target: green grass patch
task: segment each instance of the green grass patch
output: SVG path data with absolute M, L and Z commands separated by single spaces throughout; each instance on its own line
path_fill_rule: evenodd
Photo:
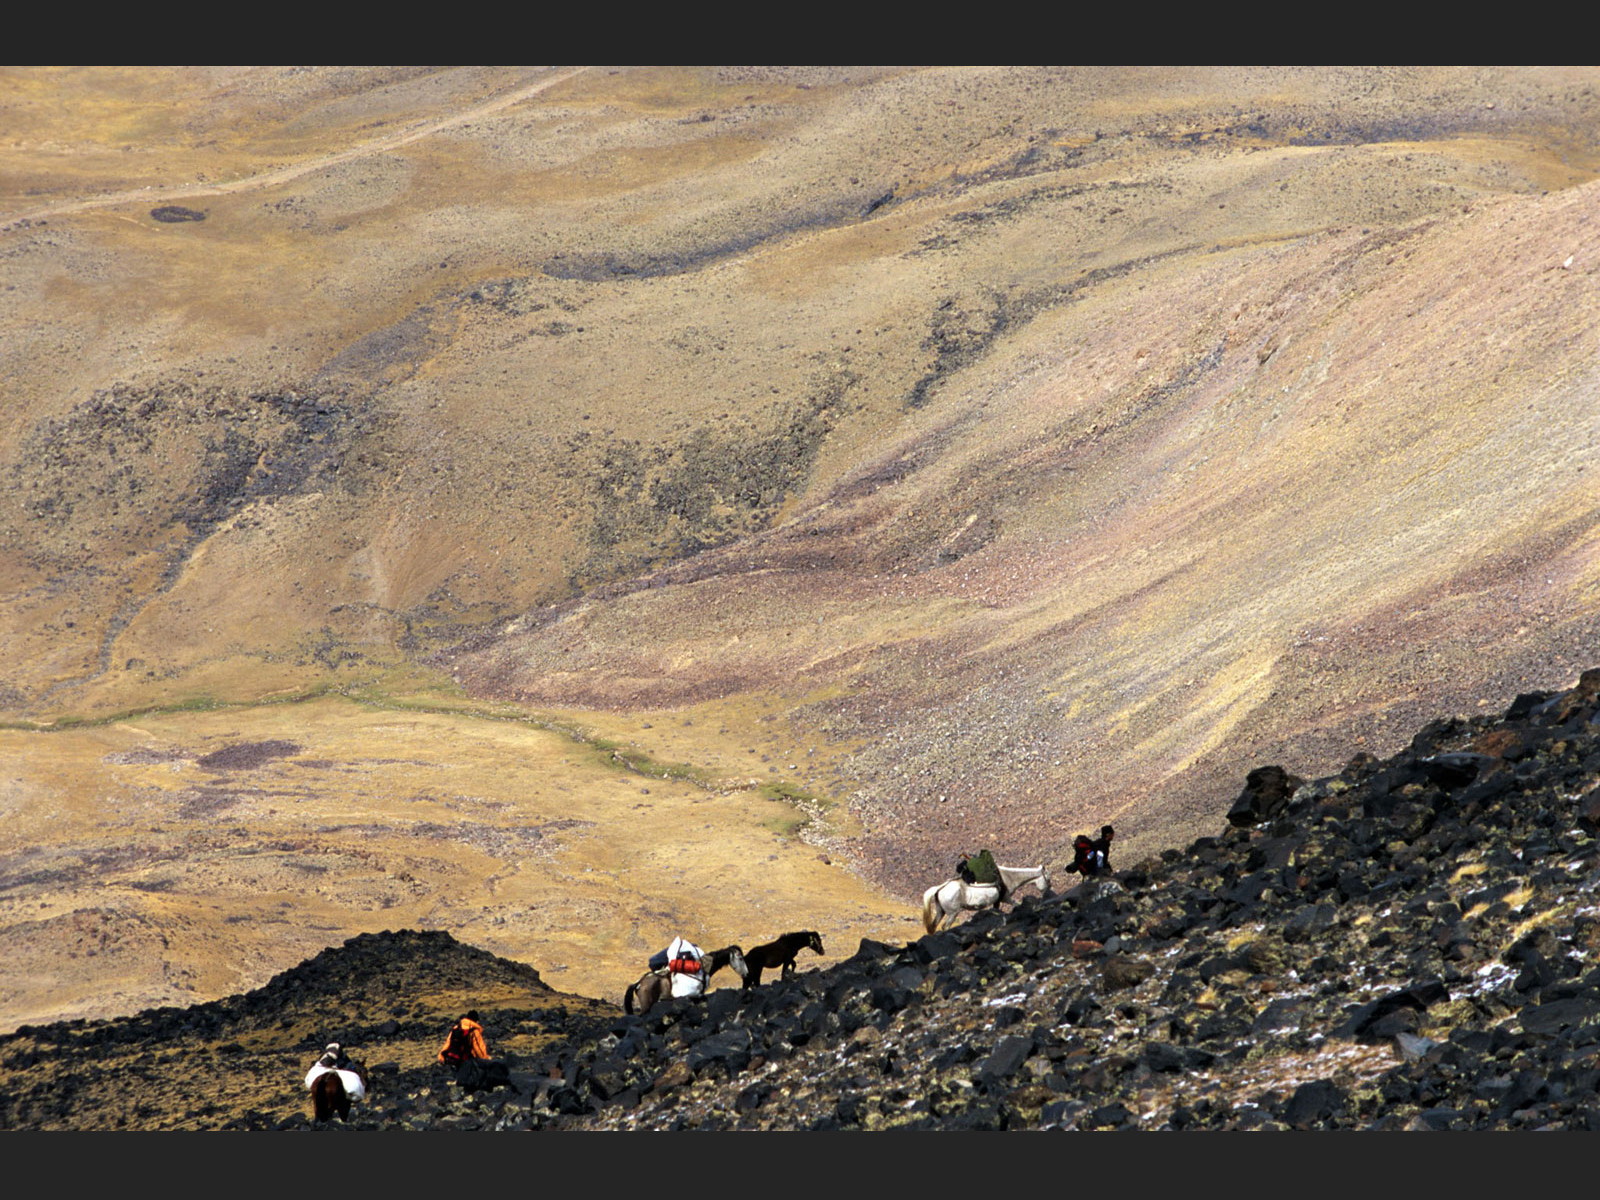
M 806 791 L 783 780 L 762 785 L 756 790 L 763 798 L 787 806 L 789 811 L 762 821 L 764 827 L 786 838 L 797 838 L 803 830 L 818 820 L 829 826 L 834 825 L 839 803 L 829 797 Z
M 376 711 L 431 715 L 457 719 L 511 722 L 560 736 L 592 752 L 598 765 L 656 779 L 682 781 L 713 792 L 728 785 L 719 775 L 690 763 L 663 761 L 628 743 L 596 735 L 571 722 L 527 710 L 510 703 L 474 701 L 451 679 L 444 675 L 419 679 L 416 670 L 404 671 L 342 682 L 328 681 L 310 687 L 257 696 L 247 700 L 222 700 L 210 695 L 198 695 L 171 702 L 142 706 L 96 715 L 62 715 L 50 720 L 0 722 L 0 729 L 45 733 L 101 727 L 148 717 L 301 704 L 326 699 L 339 699 Z M 829 802 L 809 796 L 781 783 L 763 786 L 760 793 L 768 798 L 792 803 L 799 800 L 820 806 Z
M 137 707 L 94 716 L 63 715 L 48 720 L 0 722 L 0 729 L 34 732 L 55 732 L 96 728 L 149 716 L 191 712 L 209 712 L 231 707 L 245 707 L 249 705 L 231 704 L 209 696 L 198 696 L 171 703 Z
M 767 799 L 788 804 L 802 804 L 826 811 L 834 807 L 836 802 L 825 796 L 819 795 L 798 788 L 787 782 L 779 781 L 760 785 L 757 790 L 759 794 Z
M 710 772 L 686 763 L 661 761 L 642 751 L 607 738 L 585 738 L 577 734 L 568 734 L 586 742 L 599 755 L 601 764 L 619 770 L 659 779 L 683 781 L 708 789 L 715 789 L 720 783 Z
M 810 822 L 810 818 L 802 814 L 791 813 L 766 819 L 761 826 L 787 839 L 797 839 L 800 833 Z

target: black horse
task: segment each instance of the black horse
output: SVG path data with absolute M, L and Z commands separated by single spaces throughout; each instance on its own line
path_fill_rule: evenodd
M 820 955 L 825 954 L 819 933 L 815 931 L 800 931 L 787 933 L 772 942 L 760 945 L 745 953 L 745 961 L 749 971 L 744 984 L 747 989 L 759 985 L 762 969 L 781 968 L 781 978 L 786 979 L 792 976 L 796 969 L 796 956 L 800 950 L 808 948 Z

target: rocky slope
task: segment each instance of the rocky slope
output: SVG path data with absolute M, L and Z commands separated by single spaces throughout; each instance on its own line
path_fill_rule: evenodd
M 351 1128 L 623 1129 L 876 1128 L 1004 1129 L 1600 1128 L 1600 669 L 1564 692 L 1522 694 L 1502 716 L 1435 719 L 1388 760 L 1358 753 L 1341 773 L 1305 782 L 1278 768 L 1253 771 L 1219 835 L 1041 900 L 1031 899 L 902 946 L 865 941 L 849 959 L 744 993 L 721 988 L 702 1001 L 672 1001 L 639 1018 L 549 993 L 531 972 L 432 934 L 357 938 L 240 999 L 124 1020 L 22 1030 L 0 1042 L 6 1127 L 297 1127 L 295 1080 L 325 1037 L 342 1035 L 380 1065 L 373 1099 L 352 1116 Z M 471 996 L 513 1068 L 512 1085 L 470 1095 L 426 1065 L 440 1020 Z M 227 1092 L 246 1076 L 276 1101 L 228 1105 Z
M 458 943 L 449 934 L 405 932 L 362 935 L 322 953 L 247 994 L 188 1008 L 164 1007 L 115 1021 L 75 1021 L 20 1029 L 0 1042 L 0 1129 L 265 1129 L 303 1126 L 308 1109 L 300 1082 L 326 1042 L 339 1039 L 366 1059 L 374 1081 L 374 1106 L 352 1113 L 353 1122 L 370 1124 L 381 1107 L 385 1124 L 410 1125 L 412 1113 L 434 1114 L 440 1101 L 427 1102 L 431 1082 L 442 1097 L 449 1092 L 430 1067 L 451 1023 L 475 1005 L 486 1013 L 488 1037 L 496 1048 L 514 1057 L 529 1057 L 550 1043 L 583 1035 L 611 1017 L 611 1006 L 550 990 L 533 969 Z M 521 1071 L 514 1078 L 526 1088 L 534 1082 Z

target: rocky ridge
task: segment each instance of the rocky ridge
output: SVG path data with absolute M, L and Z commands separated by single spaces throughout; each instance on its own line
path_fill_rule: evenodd
M 1571 691 L 1522 695 L 1501 718 L 1436 720 L 1391 760 L 1358 755 L 1342 773 L 1283 792 L 1272 772 L 1254 773 L 1224 833 L 1116 875 L 898 947 L 867 944 L 846 964 L 769 988 L 743 1006 L 731 995 L 621 1023 L 565 1066 L 577 1085 L 556 1104 L 598 1110 L 568 1121 L 589 1128 L 1600 1128 L 1600 968 L 1600 862 L 1594 837 L 1600 817 L 1600 671 L 1589 671 Z
M 299 1081 L 327 1041 L 340 1040 L 364 1057 L 372 1074 L 374 1104 L 352 1111 L 352 1127 L 455 1127 L 461 1114 L 441 1109 L 450 1082 L 431 1065 L 450 1023 L 474 1004 L 484 1007 L 491 1042 L 515 1061 L 528 1059 L 551 1041 L 583 1037 L 611 1016 L 611 1005 L 553 991 L 527 966 L 460 943 L 443 931 L 364 934 L 326 950 L 249 993 L 187 1008 L 160 1007 L 126 1018 L 25 1026 L 0 1041 L 0 1129 L 282 1129 L 308 1126 L 309 1109 Z M 519 1069 L 512 1082 L 531 1089 L 532 1081 Z
M 309 1124 L 290 1084 L 332 1026 L 312 1014 L 346 1013 L 345 1038 L 376 1064 L 374 1098 L 351 1118 L 350 1128 L 759 1129 L 1600 1128 L 1600 669 L 1565 691 L 1524 693 L 1500 716 L 1434 720 L 1388 760 L 1360 753 L 1337 775 L 1302 783 L 1281 770 L 1253 771 L 1221 834 L 1044 899 L 1031 899 L 902 946 L 865 941 L 848 961 L 743 993 L 721 988 L 702 1001 L 669 1001 L 642 1018 L 548 991 L 534 973 L 432 933 L 359 937 L 242 998 L 119 1021 L 25 1029 L 0 1042 L 1 1125 L 105 1127 L 106 1079 L 93 1082 L 95 1065 L 128 1045 L 142 1057 L 110 1079 L 172 1082 L 196 1052 L 227 1061 L 243 1023 L 281 1047 L 256 1059 L 277 1069 L 278 1110 L 145 1112 L 126 1125 L 288 1127 Z M 512 1085 L 470 1095 L 428 1066 L 401 1066 L 401 1043 L 429 1044 L 437 1028 L 413 1029 L 400 1015 L 434 1021 L 475 993 L 493 1044 L 511 1063 Z

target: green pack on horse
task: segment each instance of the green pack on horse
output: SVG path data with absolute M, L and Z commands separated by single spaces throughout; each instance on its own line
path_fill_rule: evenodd
M 979 884 L 999 884 L 1001 880 L 999 868 L 989 849 L 984 849 L 974 855 L 964 855 L 959 861 L 956 867 L 956 873 L 963 882 Z

